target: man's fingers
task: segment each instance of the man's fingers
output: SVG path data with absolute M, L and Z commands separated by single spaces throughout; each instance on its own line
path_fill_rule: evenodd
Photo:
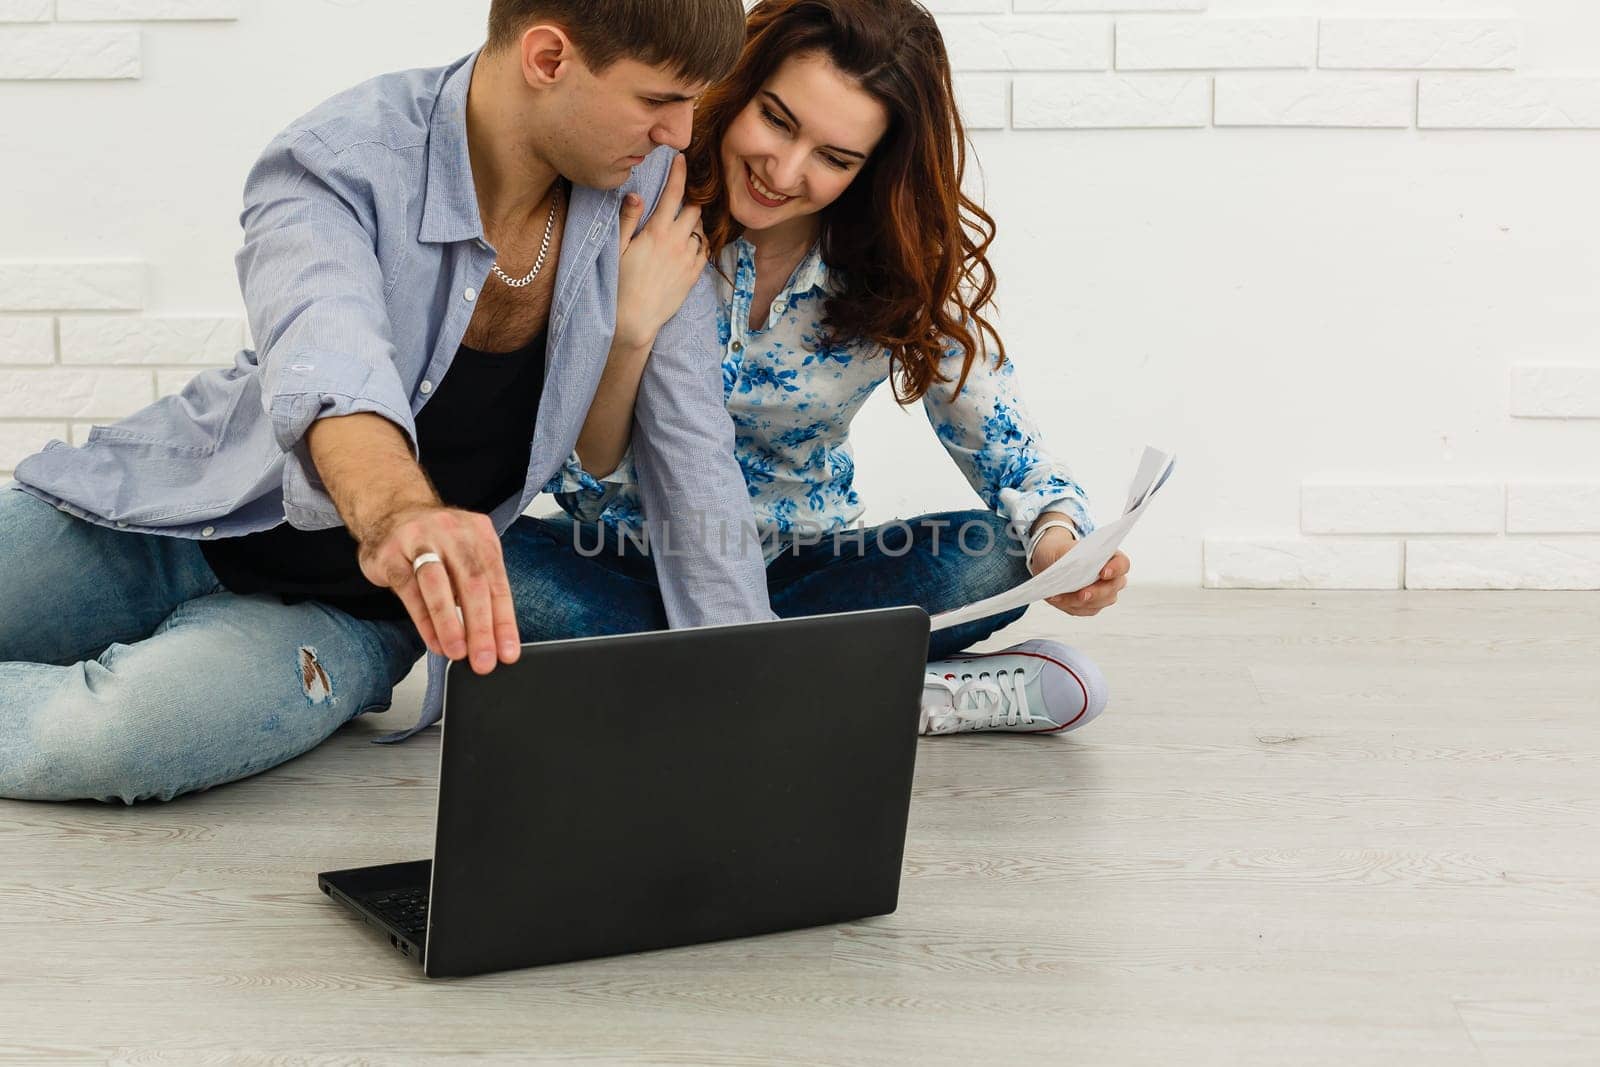
M 493 670 L 497 660 L 492 607 L 489 586 L 479 578 L 461 583 L 460 590 L 462 611 L 466 628 L 469 659 L 473 670 L 479 674 L 486 674 Z
M 516 619 L 513 598 L 503 565 L 499 569 L 499 581 L 491 580 L 490 585 L 495 639 L 500 662 L 507 664 L 516 662 L 520 657 L 521 641 Z
M 437 563 L 429 563 L 417 572 L 417 584 L 439 640 L 443 653 L 452 660 L 461 660 L 467 653 L 463 624 L 459 615 L 450 575 L 446 567 Z
M 428 649 L 456 661 L 467 659 L 478 674 L 490 673 L 498 661 L 514 662 L 521 649 L 498 533 L 488 515 L 442 508 L 396 528 L 391 536 L 370 555 L 363 555 L 363 570 L 375 584 L 386 584 L 401 600 Z M 416 569 L 414 561 L 430 554 L 435 557 Z
M 486 564 L 484 578 L 489 593 L 493 635 L 493 647 L 500 661 L 508 664 L 516 661 L 520 656 L 521 641 L 516 621 L 513 600 L 501 545 L 497 533 L 489 524 L 486 529 L 488 539 L 485 549 Z
M 402 602 L 425 645 L 429 652 L 442 655 L 443 650 L 416 581 L 410 580 L 392 589 Z

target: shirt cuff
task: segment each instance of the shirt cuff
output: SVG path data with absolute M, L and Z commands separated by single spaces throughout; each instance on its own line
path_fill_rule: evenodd
M 1057 485 L 1044 490 L 1025 492 L 1007 489 L 1001 491 L 998 510 L 1009 522 L 1016 535 L 1025 542 L 1039 516 L 1047 512 L 1059 513 L 1072 523 L 1079 541 L 1097 528 L 1089 514 L 1086 497 L 1080 495 L 1060 496 L 1061 486 Z

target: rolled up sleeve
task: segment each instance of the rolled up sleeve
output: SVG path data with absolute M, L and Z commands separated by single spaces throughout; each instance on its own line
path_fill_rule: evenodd
M 388 287 L 379 261 L 376 205 L 371 185 L 312 133 L 293 130 L 273 141 L 252 170 L 246 184 L 242 222 L 246 237 L 235 261 L 262 374 L 262 401 L 277 443 L 285 453 L 284 504 L 291 525 L 308 529 L 340 525 L 340 519 L 314 467 L 304 438 L 318 419 L 361 413 L 379 414 L 401 429 L 416 456 L 416 431 L 407 394 L 395 364 L 395 350 L 385 298 Z
M 544 492 L 552 494 L 563 511 L 582 522 L 596 522 L 602 519 L 606 509 L 619 493 L 636 484 L 633 472 L 632 450 L 631 443 L 617 468 L 604 478 L 596 478 L 585 469 L 576 451 L 569 455 L 562 467 L 544 487 Z

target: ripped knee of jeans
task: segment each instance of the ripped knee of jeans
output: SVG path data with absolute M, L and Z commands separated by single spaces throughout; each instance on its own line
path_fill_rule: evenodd
M 333 694 L 332 682 L 319 660 L 315 649 L 308 646 L 301 646 L 298 651 L 298 672 L 302 690 L 309 705 L 327 704 L 331 701 Z

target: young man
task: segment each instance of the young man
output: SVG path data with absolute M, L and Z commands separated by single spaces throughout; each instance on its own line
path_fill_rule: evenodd
M 613 344 L 654 344 L 636 415 L 648 508 L 675 550 L 657 556 L 674 626 L 770 619 L 761 560 L 742 538 L 716 535 L 751 521 L 721 390 L 720 355 L 701 342 L 714 300 L 705 281 L 697 210 L 678 211 L 694 98 L 735 63 L 744 33 L 741 0 L 493 0 L 486 48 L 447 68 L 386 75 L 332 99 L 271 143 L 247 180 L 238 271 L 258 349 L 73 448 L 55 442 L 17 467 L 18 485 L 0 491 L 0 549 L 8 563 L 0 595 L 0 796 L 29 799 L 164 799 L 259 772 L 311 749 L 354 715 L 383 708 L 425 645 L 432 654 L 422 727 L 439 718 L 445 657 L 484 673 L 518 658 L 519 639 L 499 538 L 539 491 L 563 474 Z M 619 217 L 660 205 L 635 239 L 683 248 L 680 270 L 662 288 L 696 286 L 686 302 L 618 323 Z

